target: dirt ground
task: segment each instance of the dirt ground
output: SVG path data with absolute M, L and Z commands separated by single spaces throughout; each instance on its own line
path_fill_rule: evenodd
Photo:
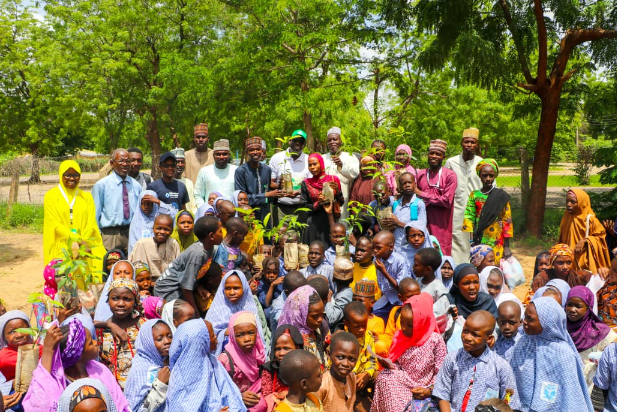
M 0 296 L 6 303 L 8 310 L 18 309 L 30 314 L 31 308 L 27 302 L 28 294 L 35 292 L 41 292 L 44 284 L 43 275 L 43 263 L 42 234 L 26 234 L 15 232 L 6 232 L 0 231 Z M 535 256 L 539 251 L 529 248 L 515 245 L 512 250 L 524 269 L 526 276 L 526 283 L 514 289 L 514 293 L 522 300 L 527 292 L 533 271 Z

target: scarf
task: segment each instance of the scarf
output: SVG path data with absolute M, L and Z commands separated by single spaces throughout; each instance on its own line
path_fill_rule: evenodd
M 290 324 L 282 324 L 277 327 L 274 333 L 271 343 L 270 360 L 263 365 L 263 368 L 273 373 L 277 372 L 281 363 L 277 360 L 275 360 L 275 350 L 276 344 L 279 338 L 284 334 L 289 335 L 296 346 L 296 349 L 303 349 L 304 344 L 304 340 L 299 330 L 294 326 Z
M 442 256 L 443 256 L 443 252 L 439 242 L 437 238 L 433 235 L 432 236 L 431 234 L 430 239 L 432 245 L 436 245 L 436 247 Z
M 412 150 L 409 146 L 405 144 L 398 145 L 395 151 L 395 155 L 401 151 L 405 152 L 408 155 L 406 163 L 401 165 L 395 165 L 396 170 L 397 169 L 405 169 L 406 171 L 410 171 L 406 168 L 410 165 L 410 161 L 412 157 Z
M 30 321 L 28 316 L 23 312 L 19 310 L 12 310 L 5 313 L 4 315 L 0 316 L 0 349 L 2 349 L 8 345 L 4 337 L 4 331 L 6 324 L 12 320 L 17 319 L 21 319 L 25 321 L 30 328 Z
M 389 357 L 394 363 L 411 347 L 418 347 L 424 344 L 434 332 L 439 333 L 439 331 L 433 311 L 433 297 L 426 292 L 413 296 L 404 302 L 403 309 L 406 305 L 410 305 L 413 313 L 413 329 L 412 336 L 405 336 L 400 328 L 394 334 L 390 351 Z
M 473 266 L 477 268 L 488 254 L 493 251 L 492 247 L 485 245 L 481 244 L 476 246 L 471 247 L 470 252 L 470 262 Z
M 207 215 L 210 212 L 212 216 L 216 216 L 216 212 L 213 206 L 207 203 L 203 203 L 197 210 L 195 216 L 196 221 L 200 218 Z
M 174 228 L 172 233 L 170 237 L 176 240 L 180 246 L 181 252 L 185 250 L 195 242 L 198 240 L 194 233 L 194 229 L 187 235 L 180 234 L 178 227 L 178 221 L 181 216 L 186 215 L 190 216 L 193 220 L 193 224 L 195 222 L 195 218 L 192 212 L 186 210 L 182 210 L 176 214 L 174 222 Z
M 475 301 L 471 302 L 466 300 L 461 294 L 458 285 L 461 280 L 466 276 L 470 274 L 474 274 L 479 277 L 478 273 L 475 267 L 468 263 L 464 263 L 457 266 L 454 272 L 453 281 L 448 298 L 451 304 L 455 304 L 457 306 L 459 315 L 466 319 L 471 313 L 480 310 L 485 310 L 490 312 L 493 316 L 497 317 L 497 308 L 493 299 L 489 294 L 479 291 Z
M 442 266 L 443 266 L 445 262 L 448 262 L 452 268 L 453 272 L 456 267 L 456 264 L 454 260 L 451 256 L 442 256 L 442 262 L 439 268 L 436 273 L 436 278 L 440 280 L 448 290 L 450 290 L 452 286 L 453 281 L 453 277 L 447 280 L 444 280 L 441 273 Z
M 45 266 L 43 274 L 45 283 L 44 290 L 45 295 L 52 299 L 54 299 L 57 292 L 57 285 L 55 277 L 56 275 L 56 269 L 53 267 L 57 264 L 63 261 L 60 259 L 53 259 Z
M 245 193 L 246 195 L 246 192 L 242 190 L 235 190 L 232 194 L 232 202 L 234 205 L 234 207 L 239 208 L 238 199 L 240 193 Z
M 567 329 L 578 351 L 582 352 L 595 346 L 605 338 L 611 330 L 609 326 L 603 323 L 593 311 L 594 303 L 594 293 L 588 288 L 584 286 L 576 286 L 570 290 L 567 296 L 567 300 L 574 298 L 580 298 L 587 306 L 587 311 L 580 321 L 572 322 L 567 319 Z
M 256 317 L 250 312 L 243 311 L 235 314 L 231 317 L 227 331 L 228 331 L 229 341 L 225 346 L 225 350 L 231 357 L 235 366 L 244 373 L 247 378 L 252 384 L 248 390 L 258 394 L 261 390 L 260 367 L 265 361 L 266 356 L 262 339 L 256 336 L 255 344 L 250 353 L 246 353 L 238 344 L 235 338 L 235 327 L 241 324 L 248 323 L 254 325 L 258 331 Z
M 65 160 L 60 164 L 59 169 L 59 181 L 62 188 L 65 192 L 70 202 L 75 196 L 78 190 L 78 184 L 75 189 L 70 189 L 65 186 L 63 182 L 63 175 L 69 170 L 67 169 L 73 168 L 78 174 L 82 174 L 79 164 L 75 161 L 71 160 Z
M 103 270 L 107 276 L 111 272 L 111 268 L 108 272 L 106 268 L 108 260 L 111 259 L 122 260 L 126 260 L 126 255 L 119 249 L 112 249 L 105 254 L 103 258 Z
M 158 199 L 156 192 L 149 190 L 145 190 L 140 193 L 139 198 L 135 212 L 131 221 L 129 231 L 129 242 L 128 253 L 130 254 L 136 242 L 143 238 L 153 237 L 153 227 L 155 218 L 159 215 L 159 205 L 153 202 L 152 211 L 150 214 L 146 214 L 142 211 L 141 206 L 143 198 L 148 195 Z
M 109 285 L 109 292 L 110 294 L 112 290 L 120 288 L 125 288 L 129 290 L 133 295 L 135 300 L 135 304 L 132 315 L 132 319 L 133 318 L 139 317 L 141 313 L 141 302 L 139 296 L 139 287 L 136 282 L 132 279 L 119 278 L 113 280 Z M 109 299 L 109 293 L 107 297 L 107 304 Z
M 173 315 L 174 305 L 176 301 L 175 299 L 171 301 L 169 301 L 163 305 L 161 312 L 161 318 L 170 328 L 173 334 L 175 335 L 177 329 L 173 322 Z
M 570 257 L 573 261 L 574 257 L 574 253 L 570 247 L 566 244 L 561 243 L 557 244 L 550 248 L 549 253 L 549 263 L 551 267 L 556 259 L 561 256 L 565 256 Z
M 531 300 L 533 301 L 537 298 L 542 297 L 543 293 L 548 289 L 551 289 L 559 291 L 561 298 L 561 303 L 563 308 L 565 308 L 567 301 L 567 297 L 571 288 L 567 282 L 561 279 L 553 279 L 548 282 L 542 287 L 537 289 L 534 295 Z
M 335 182 L 337 185 L 337 192 L 341 192 L 340 180 L 335 176 L 326 174 L 325 169 L 323 157 L 318 153 L 313 153 L 309 155 L 308 160 L 315 159 L 319 162 L 320 167 L 320 171 L 318 175 L 307 178 L 304 181 L 312 201 L 317 201 L 317 199 L 323 190 L 324 184 L 331 182 Z
M 400 252 L 404 255 L 406 259 L 413 263 L 416 254 L 420 249 L 427 248 L 432 248 L 433 246 L 431 243 L 430 235 L 427 228 L 425 224 L 424 224 L 418 220 L 413 220 L 406 224 L 404 229 L 405 239 L 402 244 Z M 407 238 L 408 228 L 412 228 L 420 231 L 424 233 L 425 239 L 423 244 L 417 249 L 408 242 Z
M 57 410 L 59 412 L 72 412 L 75 407 L 83 400 L 91 398 L 97 398 L 101 399 L 105 402 L 108 412 L 117 412 L 117 409 L 114 400 L 105 386 L 99 379 L 85 378 L 73 382 L 63 391 L 59 399 Z
M 95 321 L 107 321 L 112 315 L 108 302 L 108 297 L 110 290 L 110 286 L 114 279 L 113 275 L 115 267 L 118 263 L 125 262 L 131 264 L 131 267 L 133 267 L 133 279 L 135 279 L 135 271 L 133 265 L 129 261 L 125 260 L 120 260 L 113 265 L 110 271 L 110 275 L 108 277 L 96 307 L 94 318 Z
M 67 341 L 64 349 L 60 353 L 62 364 L 65 369 L 75 365 L 79 360 L 82 354 L 86 340 L 86 332 L 85 328 L 78 318 L 74 318 L 69 324 L 69 331 L 67 335 Z
M 307 325 L 307 319 L 309 304 L 309 297 L 317 293 L 315 289 L 308 284 L 297 289 L 288 296 L 286 300 L 279 320 L 279 324 L 290 324 L 296 327 L 304 335 L 310 334 L 312 331 Z
M 148 319 L 154 319 L 152 320 L 160 319 L 164 301 L 162 298 L 154 296 L 149 296 L 143 300 L 142 305 L 144 309 L 144 316 Z

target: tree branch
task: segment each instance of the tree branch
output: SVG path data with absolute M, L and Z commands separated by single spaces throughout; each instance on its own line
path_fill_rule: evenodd
M 310 71 L 315 69 L 324 59 L 327 54 L 328 50 L 326 47 L 326 50 L 323 51 L 321 55 L 308 69 Z
M 282 45 L 286 50 L 295 55 L 297 54 L 297 51 L 292 48 L 292 47 L 288 45 L 284 42 L 282 42 Z
M 531 91 L 527 91 L 520 88 L 516 86 L 511 85 L 511 87 L 517 91 L 526 95 L 530 95 L 534 93 Z
M 547 59 L 548 61 L 547 38 L 547 32 L 542 4 L 542 0 L 534 0 L 534 12 L 536 20 L 538 33 L 538 49 L 539 55 L 537 71 L 537 83 L 541 85 L 546 81 Z
M 536 84 L 531 84 L 519 83 L 515 88 L 517 87 L 532 92 L 532 93 L 537 91 L 538 89 L 538 85 Z
M 534 79 L 531 76 L 527 60 L 527 54 L 521 41 L 518 35 L 518 31 L 516 30 L 516 26 L 513 21 L 512 16 L 508 4 L 506 0 L 499 0 L 505 19 L 512 36 L 517 53 L 518 59 L 522 69 L 523 74 L 527 83 L 533 83 Z

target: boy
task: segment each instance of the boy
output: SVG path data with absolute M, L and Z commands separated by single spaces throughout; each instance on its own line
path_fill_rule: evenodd
M 197 220 L 194 228 L 194 232 L 199 241 L 191 245 L 174 260 L 161 275 L 154 287 L 154 295 L 161 297 L 168 302 L 175 299 L 182 298 L 191 304 L 195 310 L 195 313 L 200 313 L 193 297 L 193 290 L 200 270 L 205 263 L 212 259 L 215 253 L 215 246 L 220 245 L 222 241 L 222 228 L 219 220 L 211 216 L 205 216 Z
M 374 214 L 372 226 L 373 232 L 377 233 L 382 230 L 391 230 L 389 226 L 385 225 L 385 221 L 381 221 L 384 223 L 384 228 L 380 227 L 377 219 L 378 211 L 380 211 L 387 207 L 390 207 L 394 204 L 395 198 L 390 195 L 389 187 L 385 181 L 377 178 L 373 186 L 373 195 L 375 199 L 368 204 Z
M 382 231 L 373 238 L 373 254 L 376 258 L 374 262 L 377 273 L 377 282 L 382 294 L 381 298 L 376 302 L 373 313 L 385 320 L 393 306 L 399 303 L 397 295 L 398 283 L 402 280 L 411 276 L 409 263 L 398 253 L 394 251 L 395 238 L 392 232 Z
M 294 412 L 298 411 L 309 412 L 324 412 L 321 400 L 315 393 L 320 389 L 322 382 L 321 366 L 316 356 L 302 349 L 296 349 L 286 354 L 280 364 L 279 368 L 280 378 L 288 387 L 288 392 L 286 397 L 281 403 L 277 405 L 274 411 L 285 412 Z
M 318 274 L 326 278 L 331 289 L 334 290 L 333 275 L 333 266 L 323 262 L 325 258 L 324 253 L 326 249 L 325 243 L 319 240 L 311 242 L 309 248 L 308 257 L 309 265 L 306 267 L 299 270 L 306 278 L 314 274 Z
M 330 355 L 332 360 L 332 364 L 330 369 L 324 373 L 321 386 L 317 394 L 321 400 L 325 411 L 344 411 L 353 412 L 356 398 L 356 377 L 353 371 L 354 366 L 357 362 L 359 345 L 357 340 L 352 333 L 345 332 L 338 332 L 332 336 L 330 347 Z
M 155 192 L 160 201 L 169 205 L 174 209 L 174 214 L 181 210 L 185 210 L 187 202 L 189 204 L 189 194 L 185 184 L 179 181 L 174 178 L 177 165 L 177 160 L 174 154 L 170 152 L 166 152 L 159 157 L 159 165 L 162 175 L 161 179 L 152 182 L 147 186 L 147 190 L 151 190 Z
M 283 291 L 273 302 L 270 308 L 270 326 L 273 333 L 278 326 L 278 322 L 285 302 L 289 295 L 298 288 L 307 284 L 307 280 L 299 271 L 291 271 L 284 277 L 283 284 Z
M 400 321 L 401 305 L 394 306 L 389 315 L 384 334 L 380 338 L 379 342 L 376 345 L 377 354 L 384 357 L 388 355 L 389 350 L 395 332 L 401 328 Z M 399 301 L 404 302 L 413 296 L 421 294 L 421 288 L 418 282 L 412 278 L 405 278 L 399 283 L 398 296 Z
M 248 227 L 242 218 L 232 217 L 227 220 L 226 226 L 227 232 L 214 257 L 214 261 L 224 268 L 225 272 L 233 270 L 241 264 L 243 260 L 240 248 L 240 245 L 248 232 Z
M 353 264 L 350 260 L 340 257 L 335 259 L 334 274 L 333 274 L 336 290 L 331 299 L 325 304 L 325 313 L 329 323 L 330 328 L 334 329 L 335 325 L 341 321 L 343 317 L 343 310 L 345 306 L 352 301 L 353 295 L 353 291 L 349 286 L 353 278 Z
M 378 341 L 380 336 L 385 332 L 385 322 L 379 317 L 375 316 L 372 312 L 373 307 L 375 303 L 375 298 L 376 282 L 368 279 L 362 279 L 356 283 L 353 289 L 353 301 L 359 301 L 364 305 L 368 313 L 368 321 L 367 328 L 372 334 L 376 341 Z
M 594 391 L 601 390 L 604 398 L 604 411 L 617 411 L 617 343 L 613 343 L 605 348 L 599 361 L 597 370 L 593 380 L 595 386 Z M 600 410 L 594 403 L 594 407 Z
M 324 262 L 329 265 L 333 266 L 336 255 L 336 246 L 345 246 L 346 230 L 345 226 L 341 223 L 336 223 L 331 226 L 330 233 L 330 240 L 332 245 L 325 252 L 325 257 Z M 355 250 L 354 246 L 350 244 L 349 246 L 349 250 L 352 256 Z
M 487 311 L 480 310 L 472 313 L 466 320 L 463 327 L 462 336 L 463 348 L 448 354 L 437 376 L 432 395 L 439 399 L 439 407 L 441 412 L 445 412 L 465 410 L 469 411 L 474 410 L 479 403 L 486 399 L 496 398 L 503 399 L 510 390 L 513 394 L 509 404 L 512 409 L 520 409 L 520 403 L 516 388 L 516 383 L 513 372 L 508 362 L 489 349 L 494 343 L 493 333 L 495 326 L 495 318 Z
M 449 291 L 440 280 L 436 278 L 435 273 L 441 265 L 442 258 L 438 250 L 433 248 L 425 248 L 419 250 L 414 257 L 413 271 L 421 288 L 421 292 L 425 292 L 432 296 L 433 300 L 433 311 L 439 328 L 442 334 L 445 330 L 448 322 L 448 310 L 450 306 L 447 296 Z
M 357 242 L 354 257 L 354 276 L 353 281 L 350 287 L 354 288 L 355 283 L 363 279 L 374 280 L 376 285 L 375 294 L 375 299 L 377 300 L 381 298 L 381 291 L 377 283 L 377 275 L 376 268 L 373 261 L 374 260 L 373 253 L 373 245 L 371 240 L 367 237 L 360 237 Z
M 519 332 L 522 322 L 521 321 L 521 309 L 518 303 L 511 301 L 505 301 L 500 304 L 498 308 L 498 314 L 497 323 L 500 329 L 501 335 L 495 344 L 494 349 L 497 354 L 509 362 L 511 361 L 514 346 L 518 341 L 522 335 Z
M 153 226 L 153 237 L 139 239 L 134 245 L 129 258 L 130 262 L 140 261 L 146 263 L 150 269 L 153 281 L 156 281 L 167 268 L 180 254 L 180 247 L 178 243 L 175 239 L 169 239 L 173 229 L 173 221 L 172 217 L 166 214 L 160 214 L 155 218 Z
M 227 236 L 227 223 L 229 219 L 236 216 L 237 212 L 235 209 L 235 207 L 231 201 L 225 199 L 221 199 L 214 203 L 214 204 L 223 228 L 223 237 Z

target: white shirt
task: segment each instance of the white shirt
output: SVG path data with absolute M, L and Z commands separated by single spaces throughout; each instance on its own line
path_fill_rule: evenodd
M 216 190 L 228 199 L 231 199 L 235 188 L 235 172 L 238 167 L 229 163 L 226 168 L 222 169 L 217 168 L 215 164 L 212 164 L 201 168 L 198 174 L 194 190 L 195 202 L 198 208 L 206 202 L 209 194 Z
M 305 153 L 301 153 L 299 157 L 294 160 L 289 154 L 289 148 L 287 150 L 274 154 L 271 159 L 269 165 L 272 171 L 271 176 L 272 179 L 278 181 L 283 173 L 291 172 L 294 190 L 299 191 L 303 180 L 312 176 L 308 169 L 308 157 Z M 301 196 L 297 196 L 292 198 L 285 197 L 279 198 L 278 203 L 285 205 L 297 205 L 301 203 Z

